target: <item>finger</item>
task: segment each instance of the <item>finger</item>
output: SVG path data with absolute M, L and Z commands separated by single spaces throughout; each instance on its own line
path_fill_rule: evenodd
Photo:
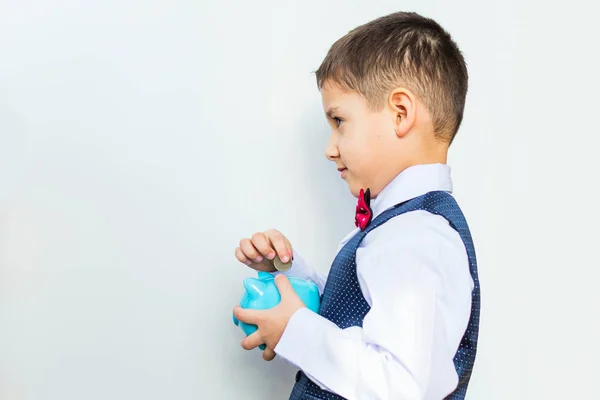
M 291 244 L 287 238 L 277 230 L 272 229 L 266 232 L 266 235 L 270 241 L 271 245 L 275 250 L 279 258 L 283 263 L 287 263 L 292 257 L 292 248 Z
M 260 232 L 256 233 L 252 236 L 252 243 L 257 250 L 265 257 L 270 260 L 273 260 L 276 254 L 275 249 L 273 248 L 269 239 L 265 233 Z
M 235 251 L 235 255 L 238 260 L 239 261 L 247 265 L 251 265 L 252 263 L 252 261 L 246 257 L 240 247 L 237 247 Z
M 242 340 L 241 345 L 245 350 L 250 350 L 255 348 L 263 344 L 263 340 L 259 331 L 258 330 L 253 333 Z
M 263 352 L 263 359 L 266 361 L 270 361 L 274 359 L 276 355 L 274 351 L 269 347 L 266 347 L 264 351 Z
M 275 284 L 282 298 L 286 297 L 290 295 L 295 294 L 295 292 L 289 280 L 286 276 L 282 274 L 278 274 L 275 278 Z
M 240 248 L 244 255 L 249 259 L 254 261 L 255 262 L 260 263 L 263 259 L 262 255 L 260 254 L 254 246 L 250 239 L 243 239 L 240 243 Z
M 240 321 L 250 324 L 258 325 L 258 324 L 262 319 L 263 310 L 246 309 L 239 306 L 234 307 L 233 312 L 234 316 Z

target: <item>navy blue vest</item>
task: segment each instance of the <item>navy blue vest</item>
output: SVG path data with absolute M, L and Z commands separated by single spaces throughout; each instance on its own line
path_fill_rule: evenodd
M 459 234 L 465 246 L 469 261 L 470 271 L 474 284 L 471 313 L 469 323 L 453 360 L 459 378 L 458 387 L 445 398 L 451 400 L 464 399 L 474 363 L 476 354 L 479 326 L 480 300 L 480 290 L 475 252 L 470 232 L 464 216 L 454 198 L 446 192 L 434 191 L 397 205 L 385 211 L 374 219 L 364 231 L 360 231 L 347 242 L 338 253 L 333 262 L 324 290 L 319 314 L 330 320 L 342 329 L 353 326 L 362 327 L 363 320 L 370 308 L 361 291 L 356 272 L 356 252 L 361 242 L 368 233 L 392 218 L 404 213 L 417 210 L 423 210 L 444 217 Z M 343 399 L 342 397 L 322 389 L 308 378 L 300 370 L 296 376 L 296 383 L 290 395 L 290 400 L 311 399 Z

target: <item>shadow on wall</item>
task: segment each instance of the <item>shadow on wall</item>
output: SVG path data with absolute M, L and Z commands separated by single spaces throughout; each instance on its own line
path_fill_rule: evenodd
M 313 238 L 313 247 L 322 249 L 328 258 L 317 264 L 321 270 L 328 269 L 337 251 L 337 247 L 341 239 L 354 228 L 354 219 L 353 208 L 356 200 L 351 194 L 344 180 L 341 179 L 334 163 L 325 157 L 325 151 L 330 133 L 330 129 L 326 122 L 321 108 L 316 103 L 302 114 L 299 124 L 301 131 L 299 147 L 302 153 L 302 161 L 307 172 L 304 176 L 308 179 L 304 184 L 310 192 L 310 198 L 318 219 L 316 223 L 318 233 Z

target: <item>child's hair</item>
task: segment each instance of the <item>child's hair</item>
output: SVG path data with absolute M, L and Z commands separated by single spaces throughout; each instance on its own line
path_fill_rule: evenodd
M 375 111 L 380 110 L 384 105 L 390 90 L 401 85 L 414 92 L 428 109 L 432 116 L 434 130 L 437 136 L 452 143 L 462 121 L 464 107 L 468 86 L 468 74 L 466 64 L 460 50 L 449 34 L 435 21 L 415 13 L 398 12 L 374 20 L 354 29 L 334 43 L 316 73 L 318 88 L 322 88 L 325 82 L 331 82 L 350 92 L 357 92 L 365 97 L 371 109 Z

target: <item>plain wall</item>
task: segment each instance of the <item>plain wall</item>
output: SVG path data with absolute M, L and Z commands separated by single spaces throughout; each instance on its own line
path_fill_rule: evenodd
M 3 0 L 0 9 L 0 400 L 140 399 L 286 399 L 294 380 L 295 369 L 278 359 L 266 364 L 258 350 L 247 352 L 239 346 L 243 333 L 231 321 L 231 310 L 242 294 L 241 279 L 254 274 L 235 260 L 233 252 L 241 238 L 271 227 L 280 229 L 315 267 L 327 271 L 338 242 L 352 227 L 354 200 L 323 153 L 329 132 L 313 75 L 332 42 L 359 24 L 396 10 L 413 10 L 437 19 L 455 37 L 469 64 L 470 86 L 464 122 L 450 153 L 457 199 L 466 213 L 476 243 L 482 289 L 482 309 L 479 351 L 468 399 L 552 399 L 597 398 L 598 320 L 598 168 L 594 160 L 598 145 L 598 30 L 592 7 L 575 2 L 387 1 L 105 1 L 99 2 Z

